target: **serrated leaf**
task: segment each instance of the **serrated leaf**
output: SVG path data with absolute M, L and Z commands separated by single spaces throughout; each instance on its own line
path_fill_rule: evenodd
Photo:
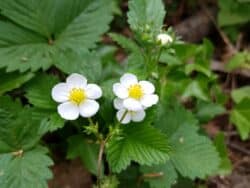
M 0 97 L 0 105 L 1 103 L 0 111 L 4 112 L 0 114 L 0 134 L 1 135 L 0 140 L 0 153 L 4 153 L 15 152 L 21 149 L 25 151 L 30 149 L 36 145 L 40 139 L 40 135 L 38 134 L 39 124 L 35 122 L 31 114 L 31 109 L 26 107 L 21 107 L 20 103 L 12 101 L 9 97 Z M 2 104 L 6 104 L 3 107 Z
M 146 124 L 131 124 L 125 127 L 124 127 L 121 134 L 113 137 L 108 144 L 107 149 L 107 155 L 108 161 L 113 172 L 119 172 L 127 167 L 131 162 L 131 161 L 135 161 L 142 165 L 149 165 L 162 163 L 168 159 L 169 147 L 167 143 L 167 139 L 164 134 L 162 134 L 156 129 Z
M 205 101 L 208 101 L 209 99 L 207 95 L 203 89 L 201 85 L 198 81 L 194 80 L 195 81 L 191 81 L 186 87 L 182 95 L 182 99 L 183 98 L 195 97 Z
M 128 21 L 130 25 L 131 28 L 136 31 L 140 30 L 140 28 L 145 28 L 147 24 L 149 28 L 151 29 L 149 30 L 158 31 L 158 32 L 162 29 L 163 22 L 165 15 L 164 5 L 161 0 L 149 0 L 151 1 L 145 0 L 130 0 L 129 3 Z
M 87 51 L 81 52 L 76 53 L 76 52 L 69 50 L 63 54 L 61 54 L 57 57 L 56 57 L 58 62 L 56 65 L 60 70 L 68 74 L 74 73 L 78 73 L 83 75 L 91 82 L 97 82 L 101 80 L 102 74 L 102 65 L 100 59 L 95 53 L 91 53 Z
M 11 71 L 18 70 L 23 72 L 29 69 L 33 71 L 37 70 L 40 68 L 46 69 L 53 64 L 59 63 L 53 60 L 60 54 L 70 49 L 76 52 L 95 47 L 95 43 L 100 40 L 100 35 L 108 30 L 108 25 L 111 20 L 111 14 L 112 12 L 110 0 L 96 0 L 92 1 L 88 0 L 83 1 L 77 0 L 68 1 L 66 0 L 59 0 L 49 1 L 51 0 L 38 1 L 28 0 L 24 3 L 20 0 L 2 0 L 0 4 L 1 13 L 8 19 L 0 22 L 0 67 L 7 67 L 7 71 Z
M 242 140 L 247 140 L 245 139 L 249 138 L 250 128 L 250 99 L 244 99 L 238 104 L 234 107 L 230 114 L 230 121 L 235 125 L 237 129 L 240 134 Z
M 110 37 L 122 47 L 122 48 L 127 50 L 131 52 L 140 52 L 140 49 L 134 41 L 130 39 L 125 37 L 125 36 L 113 33 L 109 34 Z
M 56 109 L 56 104 L 53 100 L 51 96 L 51 92 L 53 87 L 58 83 L 59 83 L 59 79 L 55 76 L 49 75 L 42 73 L 44 74 L 37 74 L 36 77 L 29 82 L 26 87 L 26 92 L 25 96 L 28 98 L 29 102 L 30 103 L 36 107 L 44 109 Z
M 42 113 L 40 118 L 37 120 L 41 122 L 39 130 L 39 134 L 43 135 L 48 132 L 52 132 L 62 128 L 64 126 L 65 122 L 65 120 L 60 117 L 58 113 L 54 113 L 53 112 L 49 113 Z M 34 113 L 33 111 L 32 116 Z M 38 112 L 39 114 L 39 111 Z
M 52 174 L 49 168 L 49 166 L 53 165 L 53 161 L 46 155 L 47 149 L 39 146 L 29 151 L 25 152 L 21 156 L 0 155 L 0 169 L 3 169 L 3 173 L 1 177 L 0 175 L 1 188 L 35 188 L 33 187 L 40 188 L 47 188 L 47 180 L 52 178 Z
M 78 157 L 80 157 L 84 165 L 92 174 L 97 175 L 98 168 L 97 163 L 98 165 L 98 155 L 99 149 L 98 145 L 97 145 L 93 143 L 88 143 L 86 139 L 85 139 L 80 135 L 74 135 L 76 136 L 69 137 L 68 141 L 67 139 L 68 145 L 67 158 L 70 159 L 74 159 Z
M 160 108 L 158 117 L 155 123 L 157 128 L 158 128 L 168 135 L 172 150 L 170 154 L 170 160 L 175 168 L 182 176 L 187 177 L 194 179 L 197 177 L 203 178 L 208 175 L 212 174 L 216 171 L 220 161 L 216 150 L 211 141 L 206 137 L 198 134 L 198 130 L 197 121 L 192 114 L 179 105 L 174 104 L 169 105 L 169 103 L 162 103 Z
M 0 84 L 0 95 L 2 95 L 4 93 L 20 87 L 23 84 L 31 79 L 34 75 L 35 74 L 31 73 L 20 74 L 16 72 L 12 73 L 5 73 L 5 71 L 1 70 L 0 73 L 1 77 Z
M 174 183 L 176 183 L 176 181 L 178 177 L 178 175 L 174 167 L 171 162 L 168 161 L 166 164 L 162 165 L 146 166 L 142 166 L 140 169 L 142 173 L 143 171 L 144 181 L 149 182 L 151 188 L 171 188 Z

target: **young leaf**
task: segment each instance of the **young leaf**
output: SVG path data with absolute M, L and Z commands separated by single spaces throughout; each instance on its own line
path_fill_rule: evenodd
M 12 73 L 5 73 L 5 71 L 1 70 L 0 71 L 1 78 L 0 83 L 0 95 L 4 93 L 20 87 L 23 84 L 31 79 L 34 75 L 35 74 L 31 73 L 20 74 L 16 72 Z
M 44 109 L 56 109 L 56 104 L 53 100 L 51 96 L 51 92 L 54 85 L 55 86 L 58 82 L 59 84 L 59 79 L 56 77 L 51 75 L 43 74 L 37 74 L 37 76 L 28 83 L 26 87 L 26 96 L 31 104 L 32 104 L 36 107 Z
M 55 64 L 59 62 L 53 61 L 60 54 L 70 49 L 76 52 L 95 47 L 95 43 L 100 40 L 100 35 L 108 30 L 108 25 L 112 18 L 111 0 L 87 0 L 83 1 L 75 0 L 60 0 L 49 1 L 51 0 L 38 1 L 28 0 L 24 3 L 19 0 L 3 0 L 0 3 L 1 14 L 8 18 L 5 22 L 0 21 L 0 67 L 7 67 L 8 71 L 18 70 L 23 71 L 30 70 L 34 71 L 40 68 L 47 69 L 51 64 Z
M 75 159 L 76 157 L 80 157 L 84 165 L 89 171 L 95 175 L 97 175 L 98 167 L 97 165 L 99 148 L 98 145 L 97 145 L 93 143 L 88 143 L 83 137 L 79 135 L 77 135 L 70 137 L 68 140 L 68 145 L 67 158 L 70 159 Z
M 49 166 L 53 165 L 53 161 L 45 154 L 48 152 L 47 149 L 40 146 L 38 146 L 33 149 L 29 151 L 23 153 L 18 156 L 0 155 L 0 170 L 3 170 L 0 178 L 1 188 L 35 188 L 33 187 L 40 188 L 47 188 L 47 180 L 52 178 L 52 174 L 49 168 Z
M 241 138 L 241 139 L 246 140 L 248 137 L 249 139 L 250 127 L 250 99 L 245 99 L 240 102 L 240 103 L 235 106 L 231 112 L 230 116 L 230 120 L 236 127 L 240 134 Z
M 162 29 L 163 22 L 165 15 L 164 5 L 161 0 L 130 0 L 129 3 L 128 21 L 130 25 L 131 28 L 136 31 L 140 30 L 140 28 L 144 28 L 147 24 L 149 26 L 151 30 L 158 31 L 158 32 Z
M 250 94 L 249 96 L 250 90 L 250 86 L 244 86 L 246 87 L 242 87 L 238 89 L 233 90 L 231 94 L 232 98 L 233 98 L 234 102 L 239 103 L 244 99 L 246 98 L 250 99 Z
M 108 161 L 113 172 L 119 172 L 127 167 L 131 162 L 131 161 L 135 161 L 142 165 L 147 165 L 158 164 L 164 162 L 168 159 L 169 147 L 167 143 L 167 139 L 164 134 L 161 133 L 156 129 L 146 124 L 131 124 L 125 127 L 124 127 L 121 134 L 113 137 L 108 144 L 107 149 L 107 155 Z

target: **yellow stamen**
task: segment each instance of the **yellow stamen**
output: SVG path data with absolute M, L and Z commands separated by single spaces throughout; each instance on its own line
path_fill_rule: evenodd
M 138 84 L 133 84 L 135 85 L 130 86 L 128 90 L 129 94 L 129 97 L 133 98 L 138 100 L 139 99 L 143 96 L 143 91 L 142 87 Z
M 80 88 L 73 88 L 70 92 L 69 99 L 70 101 L 76 103 L 78 105 L 86 99 L 86 94 L 84 90 Z

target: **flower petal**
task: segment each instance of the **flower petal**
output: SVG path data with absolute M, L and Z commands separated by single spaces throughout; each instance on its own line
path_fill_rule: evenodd
M 134 84 L 138 83 L 138 81 L 137 77 L 133 74 L 129 73 L 125 73 L 120 79 L 121 84 L 127 88 Z
M 129 110 L 134 111 L 142 110 L 143 108 L 143 107 L 139 101 L 131 98 L 127 98 L 129 99 L 125 99 L 123 102 L 124 107 Z
M 118 121 L 120 122 L 120 120 L 122 124 L 128 124 L 131 120 L 131 114 L 127 112 L 125 116 L 124 115 L 126 111 L 126 109 L 122 109 L 118 111 L 116 115 Z
M 86 92 L 87 98 L 92 99 L 97 99 L 101 97 L 102 95 L 102 91 L 100 87 L 98 85 L 94 84 L 88 84 L 86 88 Z
M 87 85 L 87 79 L 83 76 L 79 74 L 75 73 L 71 74 L 71 75 L 67 77 L 66 82 L 69 86 L 71 88 L 85 88 Z
M 155 88 L 153 84 L 147 81 L 140 81 L 139 84 L 142 88 L 144 93 L 147 94 L 153 94 L 155 92 Z
M 146 114 L 144 110 L 140 110 L 140 111 L 133 112 L 131 113 L 131 117 L 134 122 L 140 122 L 145 118 Z
M 123 105 L 123 100 L 119 98 L 115 98 L 113 102 L 115 109 L 119 110 L 125 107 Z
M 128 97 L 128 92 L 127 88 L 126 88 L 119 83 L 115 83 L 113 86 L 113 91 L 116 96 L 122 99 L 124 99 Z
M 55 100 L 57 102 L 64 102 L 68 101 L 69 93 L 70 90 L 67 84 L 65 83 L 60 83 L 58 84 L 53 87 L 51 95 L 52 95 L 53 100 Z
M 159 99 L 158 95 L 152 94 L 148 95 L 144 95 L 141 100 L 142 105 L 146 107 L 146 108 L 150 107 L 155 104 L 157 104 L 157 103 Z
M 57 109 L 59 114 L 63 119 L 70 120 L 76 120 L 79 116 L 79 110 L 78 106 L 73 103 L 69 102 L 65 102 L 65 103 L 60 104 Z
M 80 107 L 80 115 L 83 117 L 90 117 L 94 115 L 98 112 L 99 108 L 99 104 L 94 100 L 87 100 L 89 99 L 86 100 L 80 104 L 79 109 Z

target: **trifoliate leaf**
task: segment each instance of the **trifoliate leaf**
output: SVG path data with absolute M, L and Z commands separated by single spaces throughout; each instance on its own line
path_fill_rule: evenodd
M 74 159 L 78 157 L 80 157 L 84 165 L 92 174 L 97 175 L 98 171 L 98 165 L 97 167 L 98 161 L 98 155 L 99 149 L 98 145 L 97 145 L 93 143 L 88 143 L 86 139 L 79 135 L 77 135 L 70 137 L 68 140 L 68 145 L 67 158 L 70 159 Z
M 113 172 L 119 172 L 127 167 L 131 162 L 131 161 L 135 161 L 142 165 L 147 165 L 158 164 L 164 162 L 168 159 L 169 147 L 165 135 L 161 133 L 156 129 L 146 124 L 131 124 L 123 128 L 120 134 L 113 137 L 108 144 L 107 149 L 107 155 L 108 161 Z
M 1 188 L 35 188 L 33 187 L 40 188 L 48 188 L 47 180 L 52 178 L 52 174 L 49 168 L 49 166 L 53 165 L 53 161 L 46 155 L 48 149 L 38 146 L 37 147 L 29 151 L 21 153 L 17 156 L 5 155 L 0 155 L 0 171 L 2 171 L 2 175 L 0 175 Z
M 230 114 L 230 120 L 236 127 L 240 134 L 242 140 L 247 140 L 245 139 L 249 138 L 250 128 L 250 99 L 244 99 L 238 104 L 234 107 Z
M 49 1 L 51 0 L 38 1 L 28 0 L 24 3 L 20 0 L 2 0 L 0 3 L 1 14 L 7 19 L 0 22 L 0 67 L 7 67 L 7 71 L 11 71 L 18 70 L 23 72 L 27 70 L 31 70 L 34 71 L 40 68 L 46 69 L 53 64 L 57 64 L 56 57 L 70 49 L 76 52 L 95 47 L 95 43 L 100 40 L 100 35 L 108 30 L 108 25 L 111 20 L 112 8 L 111 0 L 87 0 L 83 1 L 75 0 L 59 0 Z
M 59 79 L 56 77 L 51 75 L 43 74 L 37 74 L 37 76 L 28 83 L 26 89 L 26 96 L 31 104 L 32 104 L 36 107 L 44 109 L 56 109 L 56 102 L 54 102 L 51 96 L 51 92 L 53 87 L 58 83 L 59 83 Z
M 128 21 L 130 25 L 131 28 L 136 31 L 144 30 L 145 29 L 146 31 L 148 26 L 148 30 L 155 31 L 160 31 L 162 27 L 164 18 L 165 16 L 164 3 L 163 5 L 162 0 L 130 0 L 129 3 Z
M 5 73 L 5 71 L 1 70 L 0 71 L 1 78 L 0 83 L 0 95 L 4 93 L 20 87 L 23 84 L 31 79 L 34 75 L 33 73 L 29 73 L 21 74 L 17 72 L 9 73 Z
M 20 103 L 12 101 L 9 97 L 0 97 L 0 105 L 1 103 L 0 111 L 2 112 L 0 116 L 0 136 L 1 134 L 0 141 L 0 153 L 4 153 L 15 152 L 21 150 L 25 151 L 30 149 L 36 145 L 40 139 L 40 135 L 38 134 L 39 124 L 35 122 L 31 114 L 32 110 L 29 108 L 20 106 Z

